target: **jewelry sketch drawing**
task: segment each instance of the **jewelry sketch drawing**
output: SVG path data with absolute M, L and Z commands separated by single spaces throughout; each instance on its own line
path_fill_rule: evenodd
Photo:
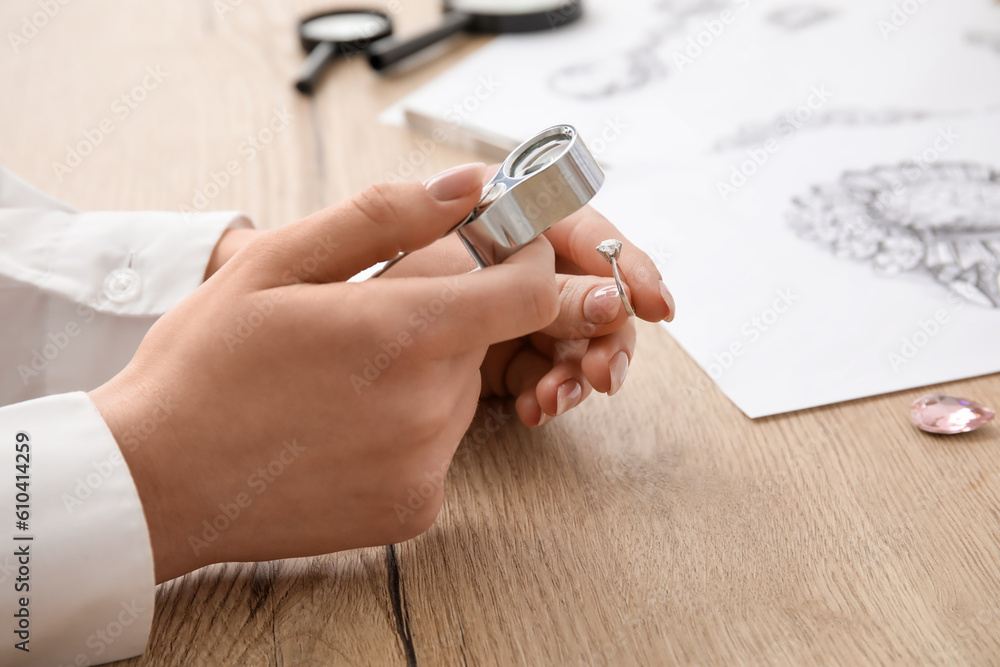
M 653 24 L 643 33 L 639 27 L 640 38 L 626 50 L 602 56 L 589 62 L 575 63 L 558 69 L 549 76 L 548 84 L 553 93 L 579 100 L 593 100 L 609 98 L 643 89 L 654 82 L 671 76 L 676 68 L 672 57 L 675 51 L 682 49 L 692 32 L 704 29 L 704 19 L 717 17 L 722 11 L 745 11 L 745 7 L 730 0 L 658 0 L 650 5 L 653 13 L 648 22 Z M 765 16 L 764 20 L 773 27 L 789 33 L 813 27 L 835 16 L 837 12 L 818 5 L 806 3 L 793 3 L 776 9 Z
M 837 183 L 814 186 L 808 194 L 793 199 L 788 220 L 801 236 L 827 246 L 839 257 L 870 262 L 876 271 L 885 274 L 917 273 L 928 275 L 966 300 L 985 307 L 1000 308 L 1000 170 L 980 164 L 957 162 L 932 164 L 905 162 L 892 166 L 878 166 L 868 170 L 845 172 Z

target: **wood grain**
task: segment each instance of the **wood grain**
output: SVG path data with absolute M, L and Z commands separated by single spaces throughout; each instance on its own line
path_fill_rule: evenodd
M 519 427 L 502 406 L 485 406 L 449 472 L 445 507 L 437 524 L 424 536 L 391 549 L 372 549 L 311 559 L 211 567 L 160 587 L 150 647 L 132 665 L 485 665 L 534 664 L 640 665 L 1000 664 L 1000 437 L 997 424 L 957 439 L 935 438 L 910 427 L 907 408 L 918 390 L 753 421 L 742 416 L 662 328 L 640 326 L 639 352 L 622 393 L 600 398 L 535 432 Z M 294 32 L 296 18 L 324 4 L 310 2 L 244 1 L 222 15 L 208 2 L 134 3 L 70 2 L 16 54 L 9 48 L 0 59 L 0 162 L 55 196 L 84 209 L 193 209 L 215 173 L 235 159 L 241 172 L 206 200 L 205 209 L 242 209 L 262 227 L 277 227 L 400 171 L 420 138 L 406 130 L 378 126 L 376 113 L 484 42 L 462 38 L 451 55 L 395 79 L 376 76 L 361 62 L 339 64 L 312 101 L 297 97 L 290 84 L 302 59 Z M 69 174 L 57 175 L 52 166 L 106 117 L 114 119 L 113 131 Z M 991 376 L 934 387 L 1000 407 L 1000 377 Z M 113 117 L 113 104 L 141 82 L 148 66 L 168 73 L 124 119 Z M 476 156 L 436 145 L 413 170 L 415 179 Z M 249 160 L 241 144 L 267 126 L 277 110 L 293 119 Z M 412 29 L 437 11 L 436 1 L 396 4 L 399 29 Z M 38 8 L 32 0 L 9 0 L 4 7 L 4 24 L 10 31 Z M 711 317 L 679 295 L 681 317 Z

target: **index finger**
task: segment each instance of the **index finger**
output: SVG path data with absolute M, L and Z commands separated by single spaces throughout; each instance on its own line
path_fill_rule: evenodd
M 546 239 L 538 238 L 500 264 L 466 274 L 433 278 L 401 278 L 383 282 L 383 288 L 390 286 L 397 290 L 395 303 L 412 304 L 412 311 L 399 314 L 405 323 L 415 329 L 422 347 L 432 356 L 445 357 L 528 335 L 549 326 L 558 315 L 559 305 L 554 266 L 554 251 Z
M 590 206 L 585 207 L 551 227 L 545 234 L 558 256 L 568 259 L 585 273 L 600 276 L 612 276 L 611 266 L 603 256 L 596 251 L 596 247 L 604 240 L 614 238 L 622 241 L 623 246 L 618 263 L 620 272 L 631 292 L 631 302 L 638 316 L 645 320 L 653 322 L 663 320 L 672 321 L 675 313 L 674 299 L 663 282 L 659 270 L 648 255 L 628 240 L 612 223 Z

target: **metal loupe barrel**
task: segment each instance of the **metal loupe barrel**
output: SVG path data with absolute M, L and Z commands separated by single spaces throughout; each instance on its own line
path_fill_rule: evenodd
M 456 230 L 480 269 L 498 263 L 589 202 L 604 183 L 604 174 L 574 128 L 568 125 L 560 125 L 546 129 L 514 150 L 502 164 L 496 176 L 483 188 L 483 196 L 478 206 Z

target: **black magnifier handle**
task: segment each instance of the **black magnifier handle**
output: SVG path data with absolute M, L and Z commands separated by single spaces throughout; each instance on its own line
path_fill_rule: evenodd
M 369 61 L 374 70 L 382 70 L 413 54 L 418 52 L 450 36 L 463 31 L 471 27 L 474 21 L 474 16 L 466 13 L 453 11 L 445 14 L 440 25 L 419 35 L 403 40 L 393 37 L 389 37 L 376 41 L 369 49 Z
M 312 95 L 319 80 L 328 65 L 337 56 L 339 49 L 338 44 L 334 42 L 319 42 L 312 50 L 305 61 L 299 76 L 295 84 L 296 89 L 306 95 Z

